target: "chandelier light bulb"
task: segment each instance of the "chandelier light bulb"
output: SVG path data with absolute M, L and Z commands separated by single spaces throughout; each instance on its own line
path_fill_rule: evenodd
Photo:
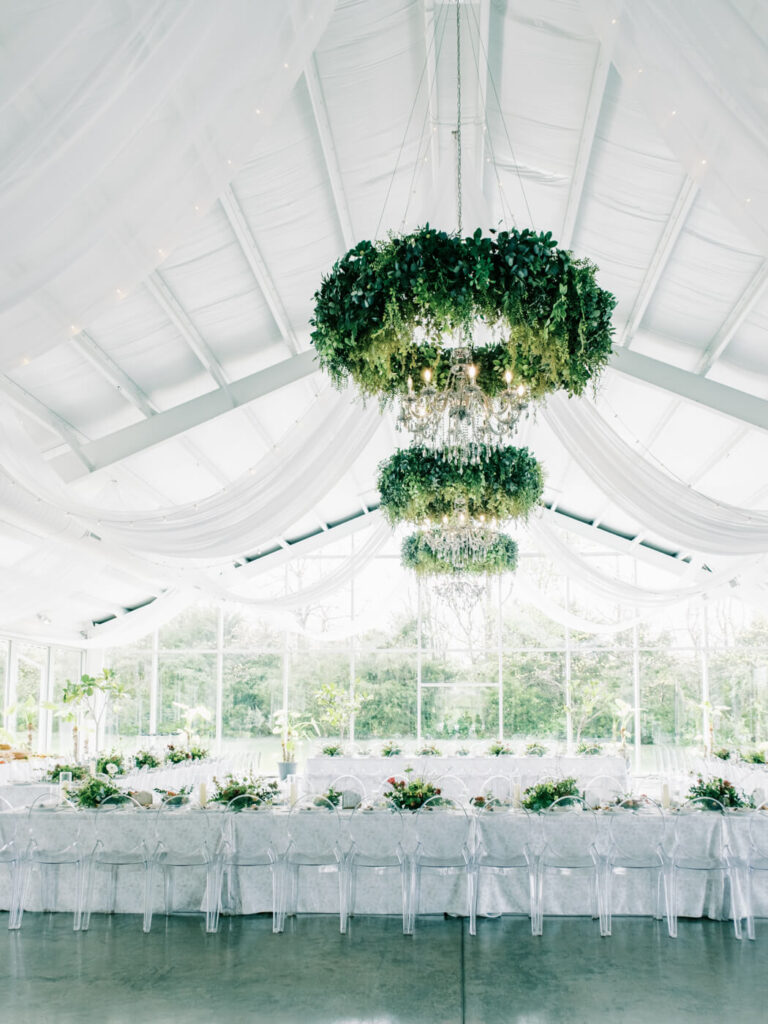
M 512 378 L 512 374 L 510 370 L 506 370 L 504 374 L 504 378 L 506 383 L 508 386 L 511 384 Z
M 429 384 L 431 380 L 431 370 L 427 368 L 423 372 L 423 377 L 426 383 Z
M 470 365 L 467 369 L 467 374 L 470 380 L 474 381 L 477 372 L 474 365 Z
M 408 392 L 411 393 L 413 392 L 413 382 L 412 377 L 408 376 L 407 382 Z

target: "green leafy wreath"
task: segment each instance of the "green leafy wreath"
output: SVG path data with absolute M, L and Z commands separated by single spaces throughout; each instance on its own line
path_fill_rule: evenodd
M 527 384 L 534 399 L 561 389 L 576 396 L 603 370 L 611 353 L 614 296 L 596 284 L 594 265 L 558 248 L 550 233 L 511 230 L 484 237 L 479 227 L 471 237 L 461 238 L 426 226 L 414 232 L 379 242 L 361 241 L 338 260 L 315 294 L 312 340 L 321 366 L 339 387 L 351 378 L 365 395 L 378 395 L 385 401 L 406 392 L 410 377 L 416 390 L 423 386 L 422 372 L 429 367 L 436 387 L 446 385 L 452 352 L 443 347 L 442 336 L 461 327 L 470 340 L 474 323 L 480 318 L 490 327 L 499 329 L 504 341 L 472 347 L 478 383 L 489 396 L 505 388 L 504 373 L 511 370 L 514 385 Z M 414 330 L 424 336 L 422 341 L 414 339 Z
M 543 489 L 542 467 L 526 448 L 506 447 L 501 449 L 479 444 L 478 451 L 479 461 L 462 466 L 445 459 L 443 453 L 421 446 L 400 449 L 379 464 L 378 486 L 382 511 L 392 525 L 402 522 L 422 523 L 426 520 L 438 523 L 446 516 L 452 517 L 459 502 L 469 517 L 503 520 L 525 518 L 540 500 Z
M 498 534 L 484 556 L 478 556 L 457 567 L 450 559 L 439 556 L 432 547 L 428 532 L 417 532 L 406 537 L 403 542 L 401 550 L 401 558 L 403 566 L 413 570 L 419 575 L 477 575 L 486 573 L 495 574 L 514 571 L 517 567 L 518 551 L 517 543 L 506 534 Z

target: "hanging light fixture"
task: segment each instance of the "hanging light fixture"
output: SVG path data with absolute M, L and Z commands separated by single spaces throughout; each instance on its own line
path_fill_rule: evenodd
M 424 386 L 416 392 L 410 379 L 407 393 L 401 397 L 397 426 L 411 433 L 416 444 L 442 452 L 447 460 L 460 464 L 479 463 L 486 449 L 505 446 L 511 443 L 522 415 L 528 411 L 531 400 L 530 389 L 522 383 L 513 388 L 512 372 L 508 370 L 504 373 L 505 389 L 490 397 L 477 382 L 477 368 L 473 362 L 471 348 L 457 347 L 452 350 L 447 385 L 440 390 L 433 385 L 430 371 L 426 369 Z

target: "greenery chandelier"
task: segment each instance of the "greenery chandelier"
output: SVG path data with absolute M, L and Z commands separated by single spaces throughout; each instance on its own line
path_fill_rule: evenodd
M 483 552 L 467 558 L 458 560 L 440 553 L 440 538 L 432 531 L 425 530 L 416 532 L 406 537 L 403 543 L 401 551 L 403 566 L 411 569 L 421 576 L 442 576 L 463 577 L 488 573 L 495 574 L 514 571 L 517 565 L 517 543 L 506 534 L 496 534 L 494 540 Z
M 526 448 L 480 448 L 478 461 L 465 465 L 458 464 L 446 453 L 419 446 L 413 446 L 407 449 L 400 449 L 379 465 L 378 487 L 382 512 L 393 526 L 403 522 L 436 527 L 455 518 L 457 513 L 481 524 L 526 518 L 539 502 L 543 491 L 543 477 L 540 465 Z

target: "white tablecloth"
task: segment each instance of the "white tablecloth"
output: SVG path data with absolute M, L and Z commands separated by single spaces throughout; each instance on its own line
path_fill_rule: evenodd
M 479 913 L 528 913 L 528 883 L 525 870 L 502 875 L 482 874 L 479 899 Z M 401 910 L 399 872 L 395 869 L 361 870 L 357 885 L 356 913 L 397 913 Z M 427 871 L 422 880 L 421 913 L 466 914 L 466 878 Z M 699 873 L 682 873 L 678 888 L 678 913 L 685 917 L 720 916 L 723 908 L 723 889 Z M 584 878 L 547 878 L 545 889 L 545 913 L 563 915 L 591 914 L 591 898 Z M 338 885 L 336 872 L 331 869 L 309 869 L 300 887 L 299 912 L 338 913 Z M 267 868 L 240 869 L 232 883 L 239 910 L 246 914 L 272 910 L 271 876 Z M 613 909 L 615 914 L 651 914 L 653 907 L 653 896 L 646 872 L 631 872 L 617 881 L 613 888 Z M 69 843 L 81 828 L 85 844 L 94 837 L 94 814 L 56 811 L 46 818 L 42 811 L 42 844 L 53 846 Z M 219 810 L 192 810 L 175 815 L 176 843 L 195 847 L 205 833 L 212 843 L 230 816 Z M 101 826 L 125 849 L 136 844 L 143 836 L 151 845 L 155 837 L 156 811 L 110 814 Z M 176 870 L 175 909 L 200 910 L 206 881 L 201 868 Z M 143 910 L 143 874 L 139 871 L 121 871 L 116 912 L 139 913 Z M 237 815 L 233 820 L 242 840 L 266 827 L 269 819 L 287 832 L 288 812 L 279 812 L 271 819 L 258 810 Z M 57 888 L 57 910 L 74 909 L 74 870 L 64 867 Z M 727 815 L 735 852 L 744 853 L 747 847 L 747 815 Z M 768 916 L 768 885 L 755 886 L 755 909 L 757 916 Z M 23 834 L 29 816 L 21 812 L 5 814 L 0 824 L 5 830 L 15 825 Z M 0 865 L 0 908 L 9 907 L 9 872 Z M 96 910 L 106 910 L 106 879 L 98 875 L 96 891 Z M 25 909 L 40 910 L 40 886 L 35 877 Z M 600 842 L 606 844 L 611 813 L 598 814 Z M 713 842 L 718 823 L 717 815 L 706 815 L 707 843 Z M 381 827 L 386 811 L 368 811 L 371 831 Z M 414 841 L 415 815 L 406 814 L 406 845 Z M 427 824 L 437 842 L 442 834 L 439 812 Z M 302 814 L 317 814 L 318 827 L 327 827 L 330 818 L 324 811 L 309 811 Z M 155 879 L 155 909 L 159 912 L 162 906 L 160 877 Z M 566 833 L 574 818 L 565 812 L 556 825 Z M 350 815 L 341 813 L 342 831 Z
M 529 756 L 441 757 L 327 757 L 309 758 L 306 763 L 304 779 L 305 792 L 325 792 L 332 782 L 341 776 L 352 775 L 363 783 L 369 796 L 380 788 L 387 778 L 403 774 L 407 768 L 413 769 L 412 776 L 435 780 L 444 774 L 459 777 L 467 788 L 467 796 L 472 797 L 484 793 L 483 784 L 489 777 L 497 775 L 508 776 L 524 788 L 544 778 L 559 777 L 575 777 L 582 788 L 592 779 L 598 776 L 608 776 L 616 779 L 626 790 L 628 786 L 627 764 L 620 756 L 593 756 L 533 757 Z

